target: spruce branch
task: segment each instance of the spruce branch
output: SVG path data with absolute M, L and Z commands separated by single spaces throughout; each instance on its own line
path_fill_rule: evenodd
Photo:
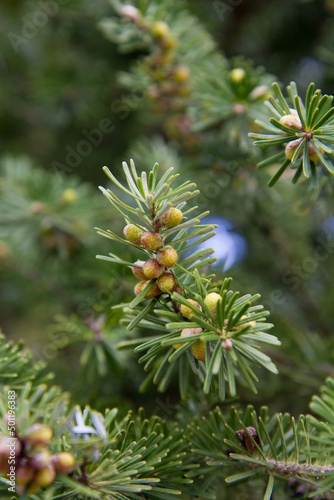
M 296 83 L 292 81 L 287 88 L 289 103 L 284 97 L 277 83 L 272 84 L 275 96 L 270 96 L 267 104 L 272 116 L 269 124 L 262 121 L 257 121 L 258 125 L 267 130 L 267 133 L 250 133 L 249 136 L 255 139 L 254 145 L 264 148 L 271 146 L 280 147 L 285 144 L 285 150 L 265 159 L 256 166 L 261 168 L 280 163 L 280 167 L 270 180 L 268 186 L 274 185 L 288 167 L 295 170 L 292 182 L 297 182 L 301 175 L 311 179 L 314 187 L 319 188 L 319 176 L 323 175 L 334 174 L 334 167 L 332 155 L 334 151 L 334 107 L 332 107 L 333 96 L 322 95 L 320 90 L 315 88 L 315 84 L 311 82 L 306 93 L 305 102 L 300 98 Z
M 266 322 L 268 312 L 256 303 L 260 296 L 247 294 L 243 296 L 230 290 L 231 279 L 226 279 L 218 291 L 211 283 L 214 276 L 200 275 L 198 269 L 213 262 L 212 251 L 196 250 L 189 254 L 189 250 L 212 236 L 214 226 L 200 224 L 202 217 L 207 216 L 207 211 L 196 217 L 185 218 L 192 210 L 186 210 L 185 198 L 190 199 L 199 192 L 194 190 L 195 185 L 187 181 L 179 186 L 174 184 L 177 177 L 171 168 L 158 180 L 158 165 L 154 164 L 152 172 L 138 174 L 131 159 L 131 171 L 126 163 L 122 163 L 128 187 L 123 186 L 107 168 L 105 171 L 114 184 L 138 205 L 137 220 L 131 206 L 124 202 L 109 189 L 100 188 L 113 207 L 122 213 L 127 224 L 124 229 L 125 240 L 110 230 L 98 230 L 99 234 L 134 247 L 146 254 L 147 261 L 127 262 L 113 254 L 97 257 L 104 260 L 130 267 L 134 275 L 142 281 L 135 286 L 136 297 L 124 307 L 125 316 L 123 322 L 131 332 L 138 326 L 152 331 L 154 335 L 123 342 L 120 347 L 135 346 L 135 352 L 141 352 L 140 361 L 148 375 L 141 387 L 143 391 L 153 381 L 161 392 L 165 391 L 177 370 L 179 377 L 181 396 L 186 398 L 191 372 L 202 381 L 204 394 L 217 391 L 223 401 L 228 393 L 234 398 L 239 379 L 255 393 L 258 379 L 250 365 L 261 366 L 276 374 L 278 370 L 269 357 L 261 351 L 261 345 L 280 345 L 279 340 L 266 332 L 274 325 Z
M 232 484 L 258 477 L 265 477 L 269 479 L 264 499 L 270 498 L 274 485 L 275 478 L 287 480 L 294 479 L 310 486 L 310 497 L 320 495 L 325 492 L 333 492 L 334 478 L 334 466 L 331 442 L 325 440 L 324 430 L 327 424 L 317 420 L 313 417 L 300 415 L 298 420 L 288 414 L 277 414 L 270 417 L 267 408 L 263 407 L 258 414 L 251 405 L 243 412 L 231 407 L 230 415 L 224 415 L 220 409 L 216 408 L 209 416 L 198 419 L 190 425 L 190 438 L 193 448 L 193 452 L 205 458 L 209 473 L 223 475 L 227 484 Z M 327 385 L 333 385 L 333 379 Z
M 78 499 L 94 498 L 100 500 L 106 497 L 127 500 L 154 499 L 163 498 L 171 500 L 183 493 L 209 500 L 213 500 L 213 496 L 207 493 L 196 478 L 190 478 L 189 474 L 201 466 L 191 452 L 183 431 L 177 424 L 169 423 L 157 417 L 146 418 L 143 410 L 139 410 L 137 417 L 130 413 L 122 419 L 117 419 L 117 409 L 107 410 L 102 414 L 87 406 L 82 410 L 70 402 L 68 394 L 57 387 L 35 384 L 33 379 L 14 390 L 9 386 L 4 386 L 0 396 L 0 491 L 4 496 L 11 485 L 8 475 L 10 471 L 10 453 L 9 444 L 15 447 L 16 478 L 13 491 L 20 497 L 33 500 L 41 497 L 55 500 L 59 498 Z M 13 350 L 13 364 L 21 356 L 17 350 Z

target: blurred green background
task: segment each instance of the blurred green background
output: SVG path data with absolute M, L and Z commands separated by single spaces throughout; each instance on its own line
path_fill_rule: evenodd
M 252 104 L 250 91 L 276 80 L 284 86 L 295 79 L 302 95 L 311 81 L 331 95 L 334 81 L 333 30 L 334 1 L 270 0 L 266 1 L 188 1 L 174 6 L 168 0 L 133 3 L 148 11 L 147 18 L 166 21 L 177 44 L 169 62 L 160 61 L 159 48 L 147 40 L 147 33 L 135 29 L 130 21 L 119 16 L 120 2 L 82 0 L 43 2 L 4 0 L 0 2 L 0 148 L 1 152 L 0 253 L 0 318 L 3 331 L 10 339 L 22 338 L 55 374 L 55 381 L 73 392 L 74 400 L 101 408 L 118 405 L 125 410 L 143 405 L 162 416 L 171 416 L 179 399 L 177 381 L 164 396 L 157 393 L 154 387 L 144 395 L 137 392 L 144 375 L 134 353 L 115 350 L 118 342 L 130 336 L 119 323 L 121 310 L 110 308 L 131 298 L 135 281 L 130 271 L 95 259 L 95 255 L 125 250 L 96 235 L 94 226 L 121 232 L 124 223 L 96 188 L 109 185 L 102 171 L 103 164 L 122 179 L 121 162 L 133 157 L 138 168 L 150 169 L 156 160 L 163 170 L 172 165 L 180 174 L 180 180 L 190 179 L 200 187 L 199 211 L 208 209 L 221 226 L 214 245 L 220 259 L 214 269 L 218 281 L 230 274 L 234 279 L 233 287 L 244 293 L 259 292 L 275 326 L 274 333 L 282 340 L 282 347 L 270 353 L 279 368 L 280 376 L 263 376 L 256 396 L 240 388 L 240 403 L 269 404 L 272 410 L 306 412 L 311 394 L 315 393 L 327 374 L 334 375 L 332 328 L 333 323 L 334 241 L 333 188 L 329 178 L 316 193 L 306 181 L 293 186 L 288 175 L 271 189 L 266 186 L 270 174 L 254 167 L 261 156 L 246 135 L 254 126 L 254 118 L 267 113 L 263 102 Z M 187 67 L 185 87 L 169 88 L 167 65 Z M 231 79 L 231 69 L 242 67 L 247 75 L 249 89 L 240 89 Z M 216 401 L 214 395 L 205 399 L 194 390 L 194 407 L 204 412 Z M 239 116 L 235 103 L 246 105 L 248 114 Z M 212 57 L 205 58 L 205 46 Z

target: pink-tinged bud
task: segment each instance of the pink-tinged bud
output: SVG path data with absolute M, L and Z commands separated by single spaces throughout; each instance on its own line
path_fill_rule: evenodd
M 16 471 L 16 484 L 19 485 L 25 485 L 32 481 L 33 477 L 34 477 L 35 471 L 32 466 L 27 463 L 20 463 L 17 467 L 15 473 Z
M 168 290 L 168 292 L 173 292 L 177 284 L 176 280 L 174 276 L 171 272 L 166 272 L 157 280 L 157 284 L 162 293 L 166 293 L 165 292 L 164 288 Z
M 155 251 L 159 249 L 162 245 L 162 238 L 160 234 L 152 231 L 148 231 L 144 233 L 143 233 L 141 237 L 141 243 L 144 247 L 146 249 L 150 251 Z
M 144 280 L 146 279 L 146 277 L 144 273 L 142 268 L 145 263 L 145 261 L 143 261 L 139 260 L 134 263 L 137 265 L 142 267 L 138 267 L 134 266 L 131 268 L 133 275 L 139 279 Z
M 234 103 L 232 107 L 234 113 L 238 115 L 244 114 L 247 113 L 248 109 L 248 108 L 245 104 L 239 103 Z
M 51 457 L 51 461 L 55 468 L 57 472 L 63 473 L 66 474 L 70 473 L 73 469 L 75 464 L 75 459 L 73 455 L 71 453 L 67 452 L 60 452 L 55 454 Z
M 157 283 L 154 283 L 154 285 L 145 296 L 146 299 L 152 298 L 161 294 L 161 291 L 158 286 Z M 134 289 L 134 292 L 136 296 L 140 294 L 141 292 L 150 282 L 149 280 L 145 281 L 142 281 L 137 284 Z
M 125 18 L 135 23 L 138 23 L 141 19 L 141 15 L 138 9 L 135 7 L 131 5 L 123 5 L 120 11 L 120 15 Z
M 44 213 L 46 207 L 44 203 L 36 201 L 37 202 L 32 202 L 30 206 L 31 211 L 36 214 L 40 214 Z
M 20 454 L 22 446 L 20 441 L 18 439 L 7 437 L 0 439 L 0 461 L 5 460 L 3 461 L 8 461 L 9 457 L 14 455 L 16 459 Z
M 169 246 L 164 249 L 165 250 L 158 251 L 157 256 L 157 260 L 160 264 L 165 266 L 166 267 L 170 268 L 172 267 L 177 263 L 178 257 L 177 251 L 173 248 Z
M 183 329 L 180 336 L 183 337 L 187 337 L 198 334 L 202 333 L 203 330 L 200 328 L 185 328 L 187 329 Z M 184 344 L 185 343 L 181 343 L 173 345 L 174 348 L 177 349 L 183 346 Z
M 303 139 L 304 138 L 299 138 L 299 139 L 292 141 L 291 141 L 286 145 L 285 152 L 286 157 L 291 161 L 294 155 L 296 150 L 300 144 Z M 303 152 L 303 150 L 301 150 L 298 156 L 299 159 L 302 156 Z
M 43 424 L 36 423 L 31 428 L 26 431 L 25 436 L 25 440 L 29 446 L 31 448 L 37 445 L 46 445 L 50 442 L 53 435 L 52 429 Z
M 37 472 L 34 479 L 34 483 L 38 486 L 42 488 L 51 485 L 54 481 L 56 477 L 56 473 L 54 468 L 53 465 L 49 464 L 49 465 L 42 469 L 37 471 Z
M 145 277 L 145 279 L 156 279 L 164 273 L 165 269 L 165 267 L 159 263 L 156 259 L 149 259 L 143 266 L 143 273 Z
M 223 341 L 222 342 L 222 347 L 226 350 L 231 350 L 233 346 L 233 344 L 232 340 L 228 338 L 229 339 L 227 339 Z
M 320 160 L 320 157 L 317 151 L 310 142 L 308 145 L 308 149 L 309 155 L 310 160 L 315 162 Z M 323 155 L 324 151 L 322 148 L 319 148 L 321 154 Z
M 49 450 L 47 448 L 43 447 L 35 447 L 33 451 L 33 456 L 31 456 L 30 460 L 31 464 L 34 468 L 39 470 L 45 468 L 50 462 L 51 458 L 51 454 Z
M 129 224 L 124 227 L 123 232 L 124 235 L 126 239 L 132 243 L 136 244 L 140 244 L 141 237 L 143 233 L 143 231 L 138 227 L 133 224 Z
M 160 219 L 160 223 L 167 228 L 172 228 L 178 225 L 179 225 L 183 218 L 183 214 L 182 214 L 181 210 L 178 209 L 174 207 L 171 207 Z
M 249 97 L 251 100 L 262 99 L 260 98 L 264 99 L 268 98 L 270 94 L 270 92 L 267 85 L 259 85 L 261 86 L 257 86 L 250 92 Z
M 196 314 L 192 309 L 183 304 L 181 304 L 180 310 L 182 315 L 188 318 L 188 319 L 191 318 L 192 315 Z M 187 303 L 188 302 L 194 306 L 199 310 L 201 311 L 202 309 L 199 303 L 196 301 L 192 299 L 187 299 Z
M 303 126 L 297 114 L 297 116 L 294 114 L 289 114 L 281 117 L 279 121 L 280 121 L 280 123 L 295 130 L 299 131 L 303 130 Z

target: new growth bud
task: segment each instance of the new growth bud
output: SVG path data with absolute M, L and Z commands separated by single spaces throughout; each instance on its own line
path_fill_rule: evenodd
M 297 116 L 294 114 L 289 114 L 281 117 L 279 121 L 280 121 L 280 123 L 295 130 L 301 131 L 302 129 L 303 131 L 303 127 L 298 115 Z
M 182 221 L 183 217 L 182 211 L 174 207 L 172 207 L 160 218 L 160 223 L 167 228 L 172 228 L 178 225 Z
M 38 486 L 43 488 L 48 486 L 54 482 L 56 475 L 55 469 L 54 469 L 53 465 L 50 464 L 48 465 L 42 469 L 37 471 L 37 472 L 34 479 L 34 483 Z
M 188 319 L 196 313 L 190 308 L 183 304 L 181 304 L 180 310 L 182 315 L 188 318 Z M 192 299 L 187 299 L 187 303 L 188 302 L 194 306 L 199 310 L 201 311 L 202 309 L 199 303 L 196 301 Z
M 138 9 L 135 7 L 131 5 L 123 5 L 120 11 L 120 15 L 124 18 L 129 20 L 135 23 L 138 23 L 141 19 L 141 15 Z
M 152 231 L 148 231 L 144 233 L 143 233 L 141 237 L 141 243 L 144 247 L 145 248 L 150 251 L 155 251 L 159 249 L 162 245 L 162 239 L 160 234 Z
M 78 198 L 78 195 L 76 190 L 69 188 L 63 191 L 61 198 L 61 200 L 63 203 L 70 204 L 74 203 Z
M 164 293 L 165 293 L 164 289 L 166 289 L 170 292 L 173 292 L 177 285 L 176 279 L 172 273 L 168 271 L 161 275 L 157 281 L 157 284 L 160 290 Z
M 146 279 L 155 279 L 162 275 L 165 270 L 165 267 L 159 263 L 156 259 L 149 259 L 143 266 L 142 270 L 144 275 Z
M 218 293 L 212 292 L 205 297 L 204 302 L 207 307 L 215 314 L 216 314 L 216 308 L 218 301 L 222 300 L 222 298 Z
M 310 142 L 308 145 L 308 149 L 309 155 L 310 160 L 315 162 L 320 160 L 320 157 L 317 151 Z M 323 152 L 325 151 L 321 148 L 319 148 L 321 154 L 325 153 Z
M 25 436 L 25 440 L 31 449 L 37 445 L 46 445 L 50 442 L 53 435 L 52 429 L 42 424 L 35 423 L 31 428 L 26 431 Z
M 127 240 L 135 244 L 140 244 L 143 231 L 138 227 L 133 224 L 129 224 L 124 227 L 123 232 L 124 235 Z
M 38 447 L 33 450 L 33 455 L 31 459 L 31 465 L 36 469 L 42 469 L 44 468 L 50 463 L 51 455 L 50 451 L 47 448 L 43 447 Z
M 194 357 L 200 361 L 204 361 L 205 359 L 205 342 L 201 340 L 198 340 L 191 348 L 192 352 L 194 356 Z M 185 328 L 187 329 L 183 329 L 180 336 L 182 337 L 186 337 L 202 333 L 203 330 L 200 328 Z M 183 346 L 184 342 L 179 344 L 175 344 L 173 347 L 177 349 Z
M 151 33 L 154 38 L 163 39 L 161 38 L 166 38 L 169 36 L 170 30 L 169 32 L 169 27 L 167 23 L 163 21 L 157 21 L 152 24 L 151 29 Z
M 198 334 L 202 333 L 203 330 L 200 328 L 186 328 L 182 330 L 180 337 L 187 337 Z M 172 346 L 176 349 L 177 349 L 183 346 L 185 344 L 183 343 L 178 343 L 180 344 L 175 344 Z M 195 345 L 191 347 L 195 347 L 196 344 L 193 344 Z
M 162 265 L 169 268 L 173 267 L 176 263 L 178 259 L 178 255 L 176 250 L 169 246 L 164 249 L 165 250 L 158 251 L 157 256 L 157 261 Z
M 156 296 L 161 294 L 161 291 L 158 286 L 155 282 L 154 285 L 148 292 L 145 297 L 147 299 L 152 298 Z M 134 292 L 136 296 L 140 294 L 143 290 L 150 282 L 149 280 L 145 280 L 147 281 L 142 281 L 136 284 L 135 289 L 134 287 Z
M 146 279 L 146 277 L 144 273 L 142 268 L 145 263 L 145 261 L 144 261 L 139 260 L 134 263 L 135 264 L 142 267 L 138 267 L 134 266 L 131 268 L 133 275 L 139 279 L 144 280 Z
M 184 83 L 188 81 L 189 81 L 190 76 L 190 72 L 188 67 L 182 64 L 178 64 L 180 65 L 175 66 L 172 76 L 173 80 L 174 80 L 179 83 Z
M 72 471 L 73 467 L 74 469 L 75 461 L 74 457 L 71 453 L 67 452 L 61 452 L 54 454 L 51 459 L 51 461 L 57 472 L 67 474 Z
M 291 161 L 297 149 L 301 142 L 302 142 L 303 138 L 299 138 L 299 139 L 292 141 L 291 141 L 286 145 L 285 152 L 286 157 Z M 303 154 L 302 150 L 301 150 L 298 156 L 299 159 L 302 155 Z
M 229 74 L 229 77 L 230 79 L 233 83 L 238 85 L 242 83 L 242 82 L 246 76 L 246 73 L 244 69 L 242 68 L 236 68 L 232 70 L 231 70 Z

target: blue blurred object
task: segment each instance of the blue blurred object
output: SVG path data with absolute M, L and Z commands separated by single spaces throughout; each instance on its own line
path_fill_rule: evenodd
M 198 246 L 198 248 L 208 249 L 209 248 L 213 248 L 215 252 L 214 256 L 218 259 L 214 266 L 221 266 L 223 263 L 223 271 L 227 270 L 237 263 L 241 262 L 247 256 L 247 244 L 244 237 L 234 231 L 233 223 L 221 217 L 209 217 L 205 219 L 205 223 L 219 225 L 219 227 L 215 229 L 216 235 Z
M 326 233 L 329 238 L 329 239 L 334 240 L 334 215 L 330 215 L 323 223 L 323 226 Z

